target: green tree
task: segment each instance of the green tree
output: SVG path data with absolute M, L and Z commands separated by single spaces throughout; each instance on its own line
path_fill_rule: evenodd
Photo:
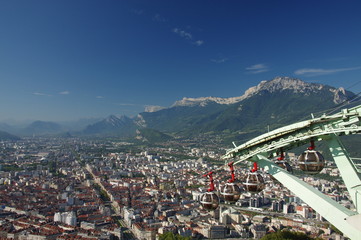
M 159 236 L 159 240 L 190 240 L 193 238 L 189 237 L 184 237 L 178 234 L 174 234 L 173 232 L 167 232 L 163 234 L 160 234 Z
M 287 231 L 277 231 L 277 232 L 265 235 L 261 240 L 312 240 L 314 239 L 305 234 L 301 232 L 293 232 L 289 231 L 285 230 Z
M 24 169 L 22 168 L 16 164 L 12 164 L 10 165 L 2 165 L 2 171 L 6 172 L 15 171 L 20 171 Z

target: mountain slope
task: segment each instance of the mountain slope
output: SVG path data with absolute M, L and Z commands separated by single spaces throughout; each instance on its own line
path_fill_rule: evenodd
M 136 131 L 137 134 L 136 139 L 140 140 L 143 142 L 149 142 L 153 143 L 160 142 L 164 142 L 170 140 L 174 139 L 173 138 L 172 136 L 168 135 L 156 130 L 147 128 L 141 128 Z
M 188 128 L 190 128 L 196 124 L 201 124 L 202 119 L 209 117 L 209 115 L 216 114 L 220 112 L 225 111 L 228 107 L 228 105 L 223 105 L 212 102 L 204 106 L 176 106 L 166 109 L 155 112 L 150 113 L 146 112 L 139 114 L 136 121 L 144 127 L 154 128 L 155 129 L 166 132 L 176 132 L 183 131 Z
M 38 135 L 53 134 L 57 134 L 63 131 L 63 127 L 60 124 L 52 122 L 40 121 L 35 121 L 21 131 L 22 134 L 29 135 L 34 135 L 32 134 Z
M 300 80 L 286 77 L 279 77 L 269 81 L 263 81 L 258 85 L 247 90 L 244 95 L 238 97 L 221 99 L 212 97 L 206 98 L 185 98 L 177 102 L 170 108 L 161 110 L 157 112 L 139 114 L 138 121 L 140 118 L 144 126 L 162 131 L 173 132 L 182 132 L 188 135 L 204 132 L 219 132 L 227 130 L 232 131 L 256 131 L 261 129 L 265 129 L 268 125 L 274 128 L 310 117 L 310 113 L 315 113 L 329 109 L 346 100 L 351 98 L 355 95 L 341 88 L 337 89 L 326 85 L 310 83 L 307 83 Z
M 0 140 L 2 141 L 9 140 L 13 141 L 14 140 L 20 140 L 20 138 L 16 136 L 4 131 L 0 131 Z
M 143 112 L 133 119 L 124 116 L 120 117 L 112 116 L 89 126 L 82 133 L 86 135 L 128 137 L 136 137 L 143 140 L 154 141 L 169 139 L 169 135 L 163 135 L 165 132 L 183 136 L 193 136 L 202 133 L 214 133 L 234 137 L 250 137 L 263 132 L 268 128 L 272 129 L 292 123 L 310 118 L 312 112 L 316 115 L 320 112 L 330 109 L 355 96 L 352 92 L 346 91 L 342 88 L 336 88 L 325 85 L 305 82 L 298 79 L 286 77 L 278 77 L 272 80 L 260 82 L 257 86 L 251 87 L 242 96 L 229 98 L 206 97 L 196 98 L 184 98 L 174 103 L 171 107 L 154 109 L 150 112 Z
M 134 136 L 135 134 L 135 130 L 137 129 L 137 125 L 135 124 L 133 120 L 125 116 L 121 116 L 119 117 L 112 115 L 103 120 L 88 126 L 82 131 L 82 134 L 87 135 L 110 136 L 120 136 L 127 137 Z

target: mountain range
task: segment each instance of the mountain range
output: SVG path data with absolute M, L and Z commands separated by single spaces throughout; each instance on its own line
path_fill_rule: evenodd
M 268 126 L 275 128 L 310 117 L 310 113 L 317 113 L 334 107 L 343 102 L 353 98 L 355 94 L 340 88 L 336 88 L 325 85 L 305 82 L 298 79 L 283 77 L 279 77 L 269 81 L 262 81 L 258 85 L 247 90 L 244 94 L 239 97 L 225 98 L 205 97 L 199 98 L 184 98 L 169 108 L 149 113 L 145 112 L 139 114 L 135 120 L 138 125 L 155 129 L 166 132 L 176 132 L 185 134 L 211 132 L 233 131 L 257 131 Z
M 140 113 L 135 117 L 119 116 L 112 115 L 104 119 L 88 125 L 82 129 L 71 130 L 71 135 L 78 136 L 88 136 L 130 138 L 135 138 L 145 141 L 162 141 L 170 139 L 175 136 L 192 136 L 203 133 L 226 133 L 238 138 L 250 133 L 255 134 L 264 132 L 266 128 L 275 128 L 309 118 L 311 113 L 316 114 L 333 108 L 344 102 L 348 101 L 357 95 L 344 89 L 321 84 L 305 82 L 299 79 L 287 77 L 277 77 L 268 81 L 262 81 L 256 86 L 250 88 L 242 95 L 238 97 L 223 98 L 215 97 L 185 98 L 175 102 L 172 106 L 166 108 L 160 107 L 148 108 L 148 111 Z M 31 135 L 58 134 L 70 131 L 69 127 L 56 123 L 37 121 L 22 129 L 18 129 L 4 128 L 4 124 L 0 125 L 1 130 L 22 136 Z

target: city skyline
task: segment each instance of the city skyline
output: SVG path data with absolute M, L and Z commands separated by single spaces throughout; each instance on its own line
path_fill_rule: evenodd
M 75 120 L 81 118 L 103 117 L 113 114 L 132 116 L 143 111 L 146 106 L 159 106 L 168 107 L 184 97 L 228 97 L 241 96 L 248 88 L 256 85 L 263 80 L 270 80 L 278 76 L 287 76 L 337 87 L 343 87 L 356 93 L 360 92 L 360 86 L 361 60 L 359 43 L 361 39 L 359 28 L 361 20 L 358 10 L 361 4 L 355 0 L 345 3 L 334 1 L 301 2 L 275 1 L 209 1 L 205 2 L 183 1 L 52 1 L 2 1 L 0 5 L 0 26 L 1 31 L 0 46 L 0 121 L 12 119 L 21 121 L 29 119 L 53 121 Z

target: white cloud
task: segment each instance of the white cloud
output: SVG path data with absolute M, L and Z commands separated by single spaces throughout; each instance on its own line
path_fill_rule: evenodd
M 103 99 L 105 97 L 101 96 L 96 96 L 97 99 Z
M 200 46 L 204 44 L 204 41 L 202 40 L 198 40 L 194 42 L 195 45 Z
M 193 35 L 189 32 L 187 32 L 181 29 L 177 28 L 173 28 L 172 31 L 173 32 L 179 36 L 189 41 L 193 44 L 197 46 L 200 46 L 204 44 L 204 41 L 202 40 L 193 40 Z
M 246 69 L 249 73 L 256 74 L 269 71 L 269 67 L 267 65 L 263 64 L 256 64 L 251 66 L 246 68 Z
M 63 92 L 59 92 L 59 94 L 64 95 L 69 95 L 71 93 L 68 91 L 61 91 Z
M 185 31 L 178 28 L 174 28 L 173 31 L 173 32 L 182 37 L 186 39 L 191 40 L 193 37 L 191 33 Z
M 361 66 L 357 66 L 359 67 L 346 68 L 328 69 L 313 68 L 309 68 L 299 69 L 294 72 L 296 75 L 315 76 L 331 74 L 340 72 L 357 70 L 361 69 Z
M 52 96 L 50 95 L 45 93 L 35 92 L 31 94 L 34 94 L 32 95 L 43 96 Z

